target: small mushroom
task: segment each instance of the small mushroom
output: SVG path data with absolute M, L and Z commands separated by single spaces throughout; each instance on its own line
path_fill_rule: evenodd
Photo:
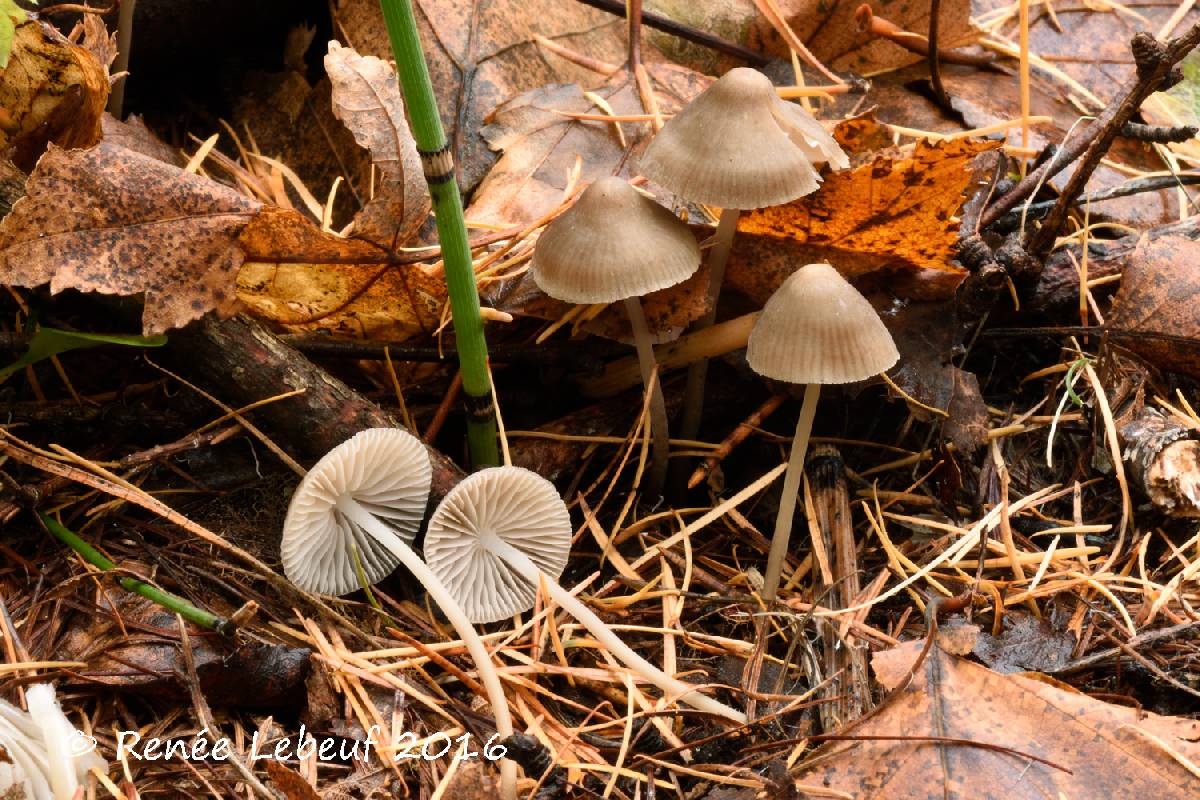
M 308 472 L 295 491 L 284 522 L 281 549 L 284 572 L 293 583 L 308 591 L 339 595 L 359 589 L 358 567 L 369 584 L 383 579 L 402 563 L 438 604 L 463 641 L 477 666 L 480 680 L 488 694 L 500 738 L 506 738 L 514 733 L 509 708 L 493 660 L 456 597 L 410 547 L 425 514 L 433 473 L 425 446 L 409 433 L 398 429 L 379 428 L 362 431 L 331 450 Z M 502 796 L 512 799 L 516 792 L 515 763 L 507 759 L 501 764 Z
M 7 792 L 15 787 L 24 792 L 17 795 L 40 800 L 73 800 L 91 768 L 104 768 L 104 761 L 94 753 L 87 740 L 71 723 L 61 709 L 52 686 L 48 684 L 36 684 L 26 690 L 27 712 L 0 699 L 0 748 L 8 759 L 0 758 L 0 796 L 8 796 Z
M 639 162 L 640 173 L 685 199 L 722 208 L 710 258 L 709 312 L 695 324 L 698 330 L 714 323 L 727 260 L 740 211 L 785 203 L 817 190 L 820 179 L 816 166 L 827 161 L 835 170 L 849 167 L 848 157 L 821 124 L 798 106 L 780 99 L 769 79 L 751 68 L 735 68 L 726 73 L 670 120 L 653 139 Z M 681 433 L 684 438 L 695 437 L 702 408 L 707 360 L 699 360 L 689 370 Z
M 805 385 L 804 397 L 793 441 L 764 578 L 764 599 L 773 600 L 777 593 L 802 476 L 806 452 L 822 384 L 842 384 L 863 380 L 889 369 L 900 357 L 891 336 L 871 304 L 828 263 L 806 265 L 790 276 L 768 300 L 748 339 L 746 359 L 754 371 L 773 380 Z
M 678 284 L 691 276 L 700 265 L 700 251 L 687 226 L 669 211 L 642 194 L 620 178 L 608 177 L 596 181 L 583 191 L 576 203 L 548 226 L 536 244 L 532 267 L 534 280 L 547 295 L 568 303 L 585 304 L 624 302 L 638 355 L 644 386 L 649 389 L 656 359 L 640 296 Z M 669 442 L 667 410 L 659 381 L 651 394 L 652 465 L 647 486 L 650 496 L 660 492 L 667 469 Z
M 658 689 L 702 711 L 744 724 L 746 715 L 698 692 L 697 687 L 669 676 L 632 650 L 595 613 L 557 582 L 569 554 L 572 528 L 568 512 L 552 483 L 521 467 L 508 466 L 485 469 L 470 476 L 449 491 L 431 518 L 424 543 L 430 569 L 463 596 L 467 612 L 477 622 L 494 621 L 531 608 L 540 583 L 556 603 L 579 621 L 612 655 Z

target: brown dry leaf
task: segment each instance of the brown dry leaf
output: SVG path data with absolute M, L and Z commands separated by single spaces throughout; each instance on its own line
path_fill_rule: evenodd
M 332 83 L 332 100 L 335 116 L 345 124 L 360 145 L 368 150 L 382 177 L 375 185 L 375 195 L 358 214 L 354 222 L 353 235 L 389 248 L 396 248 L 408 242 L 428 217 L 431 205 L 418 154 L 405 115 L 404 105 L 394 68 L 387 62 L 371 56 L 364 56 L 331 40 L 323 63 Z
M 1156 715 L 1132 708 L 1103 703 L 1041 676 L 1001 675 L 933 646 L 909 684 L 905 684 L 924 642 L 914 641 L 876 655 L 872 661 L 878 677 L 887 687 L 904 686 L 887 698 L 878 711 L 846 733 L 880 740 L 834 743 L 816 752 L 823 757 L 813 769 L 795 774 L 797 785 L 820 785 L 823 790 L 846 792 L 858 800 L 940 797 L 1028 799 L 1144 797 L 1185 800 L 1200 794 L 1200 778 L 1184 765 L 1200 762 L 1200 721 Z M 921 741 L 920 736 L 954 738 L 1029 753 L 1071 771 L 1066 772 L 1022 756 L 961 743 Z
M 321 795 L 296 771 L 273 759 L 266 759 L 266 771 L 274 787 L 283 793 L 285 800 L 321 800 Z
M 82 19 L 71 32 L 70 40 L 78 44 L 93 55 L 98 63 L 104 68 L 107 74 L 119 51 L 116 32 L 109 32 L 100 14 L 82 14 Z
M 787 23 L 819 60 L 836 70 L 850 71 L 869 76 L 918 62 L 924 58 L 889 42 L 859 31 L 853 15 L 861 2 L 828 2 L 824 0 L 774 0 Z M 701 30 L 708 31 L 784 60 L 790 57 L 788 46 L 750 0 L 649 0 L 645 6 Z M 742 64 L 665 34 L 651 33 L 651 40 L 675 61 L 715 75 Z M 969 20 L 971 5 L 969 0 L 943 0 L 940 11 L 939 39 L 943 47 L 958 47 L 973 41 L 975 36 Z M 870 0 L 871 10 L 905 29 L 920 34 L 927 33 L 929 25 L 929 3 L 896 3 L 883 0 Z
M 1163 370 L 1200 377 L 1200 319 L 1196 312 L 1200 304 L 1200 242 L 1194 237 L 1177 233 L 1155 236 L 1148 234 L 1143 236 L 1126 263 L 1120 289 L 1107 322 L 1109 328 L 1123 331 L 1116 343 L 1135 352 Z
M 581 186 L 613 173 L 620 167 L 627 176 L 636 161 L 636 155 L 625 158 L 628 144 L 638 153 L 650 139 L 650 123 L 620 123 L 627 146 L 622 145 L 613 123 L 570 119 L 559 112 L 598 114 L 606 113 L 584 94 L 584 89 L 576 85 L 550 85 L 524 93 L 497 109 L 481 133 L 492 149 L 503 154 L 476 191 L 467 215 L 470 220 L 509 226 L 528 223 L 553 210 L 563 201 L 568 175 L 579 159 Z M 667 64 L 652 64 L 646 67 L 661 113 L 672 114 L 711 83 L 711 79 L 685 68 Z M 605 100 L 617 115 L 645 114 L 637 88 L 628 71 L 623 69 L 593 93 Z
M 182 167 L 186 163 L 180 153 L 157 137 L 146 125 L 139 115 L 129 115 L 124 121 L 118 120 L 106 111 L 101 120 L 104 141 L 108 142 L 169 164 Z
M 72 44 L 52 27 L 34 19 L 16 27 L 9 66 L 0 72 L 0 152 L 28 173 L 51 142 L 66 148 L 89 147 L 101 139 L 100 119 L 108 97 L 109 86 L 107 71 L 87 49 Z
M 541 46 L 537 35 L 597 61 L 620 65 L 626 58 L 625 21 L 577 2 L 558 0 L 419 0 L 414 4 L 420 33 L 441 115 L 451 142 L 463 190 L 472 189 L 496 160 L 479 134 L 487 116 L 502 103 L 526 91 L 553 83 L 597 84 L 605 75 L 583 67 Z M 333 5 L 334 24 L 340 38 L 361 53 L 389 59 L 391 51 L 378 0 L 337 0 Z M 648 46 L 643 54 L 647 61 L 655 60 L 657 54 Z
M 996 636 L 981 632 L 974 648 L 974 653 L 992 669 L 998 672 L 1007 673 L 1034 670 L 1050 672 L 1060 669 L 1069 662 L 1077 642 L 1076 636 L 1065 627 L 1065 620 L 1035 616 L 1029 613 L 1010 609 L 1004 615 L 1002 632 Z
M 238 297 L 258 316 L 300 330 L 319 330 L 337 335 L 401 341 L 417 333 L 429 333 L 438 327 L 447 295 L 442 270 L 423 264 L 390 264 L 388 253 L 373 244 L 322 232 L 295 211 L 268 207 L 243 230 L 239 242 L 246 260 L 237 278 Z
M 828 261 L 849 277 L 883 269 L 926 270 L 947 273 L 942 297 L 950 295 L 965 272 L 952 262 L 957 241 L 957 214 L 970 178 L 969 165 L 976 155 L 997 148 L 999 143 L 972 139 L 959 139 L 932 143 L 917 140 L 908 158 L 882 156 L 854 169 L 827 174 L 821 190 L 791 203 L 742 214 L 725 283 L 760 304 L 801 264 Z
M 144 332 L 151 335 L 181 326 L 211 311 L 228 315 L 237 309 L 234 281 L 243 256 L 236 242 L 239 232 L 260 208 L 258 203 L 216 182 L 104 141 L 88 150 L 64 150 L 52 144 L 29 177 L 25 195 L 0 224 L 0 283 L 18 286 L 35 286 L 49 282 L 53 292 L 71 289 L 123 295 L 145 293 Z

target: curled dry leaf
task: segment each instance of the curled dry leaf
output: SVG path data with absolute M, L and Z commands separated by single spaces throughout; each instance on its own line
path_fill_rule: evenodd
M 442 269 L 424 264 L 388 263 L 392 259 L 384 249 L 364 241 L 340 237 L 320 231 L 297 212 L 268 207 L 243 230 L 239 242 L 246 260 L 237 278 L 238 296 L 255 315 L 298 330 L 321 330 L 337 335 L 401 341 L 415 334 L 432 332 L 438 327 L 447 295 Z
M 1144 235 L 1126 262 L 1121 286 L 1107 325 L 1122 332 L 1116 343 L 1133 351 L 1161 369 L 1200 377 L 1200 319 L 1196 313 L 1200 298 L 1200 242 L 1192 235 L 1172 233 L 1164 235 Z
M 34 20 L 16 27 L 9 65 L 0 72 L 0 152 L 26 172 L 30 171 L 50 142 L 66 148 L 90 147 L 101 138 L 100 118 L 107 101 L 109 87 L 107 71 L 88 50 L 72 44 L 50 25 Z
M 117 32 L 109 32 L 100 14 L 85 13 L 72 31 L 70 39 L 92 54 L 107 73 L 118 54 Z
M 914 641 L 875 655 L 872 666 L 886 687 L 904 686 L 888 697 L 877 711 L 846 733 L 872 740 L 834 743 L 814 753 L 813 766 L 794 775 L 799 785 L 819 785 L 829 792 L 845 792 L 861 800 L 901 797 L 1004 797 L 1013 800 L 1056 798 L 1150 797 L 1183 800 L 1200 794 L 1200 778 L 1186 767 L 1200 760 L 1200 721 L 1161 716 L 1133 708 L 1100 702 L 1041 676 L 1001 675 L 935 647 L 912 674 L 923 641 Z M 923 736 L 961 740 L 956 742 L 921 740 Z M 1060 768 L 1013 753 L 1031 754 Z M 976 745 L 1010 748 L 1004 752 Z
M 179 152 L 161 140 L 146 125 L 140 116 L 131 113 L 123 122 L 105 111 L 101 120 L 104 141 L 181 168 L 186 163 Z
M 179 327 L 211 311 L 226 315 L 237 309 L 234 281 L 243 256 L 237 244 L 238 233 L 259 210 L 259 204 L 216 182 L 106 142 L 86 150 L 67 150 L 51 145 L 27 181 L 26 194 L 0 224 L 0 283 L 26 287 L 49 283 L 53 292 L 71 289 L 121 295 L 146 294 L 142 328 L 148 336 Z
M 364 56 L 331 40 L 324 64 L 332 84 L 332 101 L 335 116 L 344 123 L 360 146 L 366 148 L 382 176 L 375 186 L 375 195 L 358 214 L 354 221 L 353 235 L 391 249 L 408 242 L 428 217 L 431 205 L 418 154 L 405 115 L 404 105 L 394 68 L 387 62 L 372 56 Z
M 478 133 L 497 106 L 523 92 L 550 84 L 575 83 L 591 86 L 601 82 L 613 66 L 601 66 L 598 72 L 568 60 L 544 46 L 539 37 L 604 64 L 621 64 L 626 58 L 625 21 L 580 3 L 560 0 L 489 0 L 485 3 L 462 0 L 417 0 L 413 6 L 435 93 L 459 171 L 460 186 L 470 191 L 496 160 Z M 391 51 L 378 0 L 338 0 L 332 4 L 335 29 L 359 52 L 389 59 Z M 656 54 L 647 46 L 643 55 L 649 62 Z

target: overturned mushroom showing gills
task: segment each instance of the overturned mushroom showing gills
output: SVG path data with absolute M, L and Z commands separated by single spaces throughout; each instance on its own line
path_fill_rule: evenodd
M 735 68 L 726 73 L 668 122 L 648 146 L 639 164 L 640 173 L 682 198 L 722 209 L 710 258 L 709 310 L 694 326 L 699 330 L 714 323 L 726 264 L 740 211 L 785 203 L 818 190 L 820 179 L 816 166 L 828 162 L 835 170 L 849 167 L 848 158 L 825 128 L 799 106 L 782 100 L 767 77 L 751 68 Z M 689 370 L 680 436 L 688 439 L 696 437 L 702 409 L 707 360 L 696 361 Z
M 655 363 L 652 342 L 639 297 L 686 281 L 700 266 L 700 252 L 694 237 L 682 220 L 619 178 L 606 176 L 589 186 L 580 196 L 576 204 L 551 223 L 539 239 L 534 252 L 532 270 L 535 282 L 547 295 L 566 302 L 578 304 L 612 303 L 623 300 L 630 320 L 644 385 L 649 391 Z M 653 457 L 647 490 L 650 495 L 659 494 L 667 471 L 669 440 L 666 405 L 659 380 L 654 387 L 650 402 Z
M 51 684 L 36 684 L 26 689 L 27 712 L 0 699 L 0 797 L 7 797 L 14 788 L 19 790 L 15 796 L 38 800 L 73 800 L 91 768 L 104 768 L 104 761 L 91 749 L 85 736 L 74 727 L 62 711 Z
M 764 599 L 773 600 L 777 594 L 803 472 L 805 456 L 822 384 L 839 384 L 855 382 L 877 375 L 894 365 L 900 357 L 891 336 L 871 304 L 829 264 L 810 264 L 798 270 L 770 297 L 749 338 L 746 357 L 752 369 L 768 378 L 806 386 L 787 469 L 764 579 Z
M 493 711 L 499 736 L 504 739 L 513 734 L 512 719 L 496 668 L 484 644 L 456 598 L 410 547 L 423 520 L 431 485 L 432 469 L 425 446 L 411 434 L 399 429 L 379 428 L 362 431 L 331 450 L 308 472 L 295 491 L 284 522 L 281 552 L 285 574 L 294 584 L 308 591 L 341 596 L 361 587 L 357 568 L 368 583 L 378 582 L 402 563 L 427 591 L 461 637 L 475 663 Z M 516 792 L 516 765 L 510 760 L 501 761 L 502 796 L 512 799 Z
M 664 693 L 696 708 L 744 724 L 746 715 L 698 692 L 698 687 L 671 677 L 632 650 L 595 613 L 557 582 L 567 562 L 572 530 L 568 510 L 551 483 L 535 473 L 518 467 L 487 468 L 468 477 L 448 493 L 430 519 L 424 546 L 430 566 L 455 593 L 464 597 L 464 607 L 476 622 L 495 621 L 529 609 L 533 605 L 538 585 L 544 585 L 553 600 L 583 625 L 616 658 Z

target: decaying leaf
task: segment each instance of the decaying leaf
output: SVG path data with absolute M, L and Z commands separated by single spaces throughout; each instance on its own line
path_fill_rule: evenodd
M 109 87 L 107 71 L 87 49 L 72 44 L 53 27 L 32 19 L 16 27 L 9 65 L 0 72 L 0 151 L 25 171 L 30 171 L 50 141 L 65 148 L 90 147 L 100 139 L 100 118 L 107 100 Z
M 538 36 L 604 64 L 621 64 L 626 56 L 625 21 L 580 3 L 554 0 L 421 0 L 413 4 L 435 92 L 459 170 L 460 186 L 469 191 L 488 170 L 495 158 L 478 132 L 498 105 L 528 90 L 555 83 L 577 83 L 588 87 L 602 81 L 611 67 L 600 73 L 581 66 L 544 47 Z M 348 45 L 363 53 L 390 59 L 391 51 L 378 0 L 338 0 L 333 5 L 334 25 Z M 644 48 L 647 61 L 656 60 L 653 47 Z
M 853 15 L 861 2 L 825 2 L 821 0 L 772 0 L 782 17 L 818 59 L 836 70 L 851 71 L 868 76 L 917 62 L 922 57 L 891 42 L 860 31 Z M 699 30 L 708 31 L 784 60 L 790 57 L 788 45 L 751 0 L 649 0 L 645 6 Z M 666 34 L 651 32 L 651 40 L 673 60 L 713 74 L 744 64 Z M 971 4 L 966 0 L 946 0 L 941 4 L 939 40 L 944 48 L 961 46 L 976 38 L 970 23 Z M 881 0 L 868 2 L 873 11 L 910 32 L 925 33 L 929 26 L 929 3 L 898 4 Z
M 104 68 L 107 76 L 109 69 L 116 58 L 119 50 L 116 31 L 110 33 L 100 14 L 83 14 L 80 21 L 71 32 L 70 39 L 91 53 L 99 64 Z
M 1076 638 L 1059 619 L 1034 616 L 1027 612 L 1008 610 L 1003 617 L 1004 627 L 1000 634 L 995 636 L 981 631 L 974 647 L 974 653 L 996 672 L 1007 673 L 1026 671 L 1052 672 L 1063 667 L 1069 660 L 1076 644 Z
M 622 167 L 622 174 L 630 174 L 635 157 L 625 158 L 629 145 L 638 153 L 650 138 L 650 123 L 619 123 L 626 141 L 620 139 L 613 122 L 574 120 L 563 113 L 605 114 L 578 85 L 551 85 L 532 90 L 510 100 L 494 112 L 490 123 L 480 132 L 492 149 L 503 154 L 476 191 L 467 215 L 471 220 L 507 225 L 526 224 L 545 215 L 562 202 L 569 175 L 579 161 L 581 183 L 587 184 Z M 646 66 L 661 113 L 673 113 L 711 83 L 710 79 L 688 69 L 667 64 Z M 621 70 L 593 94 L 603 99 L 617 115 L 645 114 L 636 85 L 627 70 Z
M 0 282 L 24 287 L 49 283 L 53 292 L 69 289 L 124 295 L 145 293 L 143 329 L 148 336 L 184 325 L 210 311 L 228 315 L 238 307 L 234 283 L 243 256 L 236 242 L 238 233 L 259 210 L 259 203 L 213 181 L 103 141 L 88 150 L 64 150 L 52 144 L 27 181 L 26 194 L 0 224 Z
M 948 273 L 948 295 L 965 272 L 953 262 L 958 226 L 956 219 L 970 175 L 968 168 L 973 157 L 997 147 L 999 143 L 969 139 L 933 142 L 917 141 L 908 157 L 881 156 L 853 169 L 827 174 L 819 191 L 788 204 L 742 214 L 725 284 L 763 304 L 788 275 L 802 264 L 827 261 L 849 277 L 884 269 L 929 270 Z
M 1041 676 L 1001 675 L 935 647 L 912 674 L 923 641 L 913 641 L 876 655 L 872 662 L 878 678 L 893 692 L 877 712 L 847 732 L 871 740 L 834 743 L 818 751 L 813 768 L 796 774 L 797 785 L 815 785 L 865 800 L 899 797 L 1003 797 L 1013 800 L 1060 798 L 1150 797 L 1183 800 L 1200 794 L 1200 778 L 1186 766 L 1200 760 L 1200 721 L 1161 716 L 1133 708 L 1100 702 Z M 959 741 L 932 741 L 923 737 L 943 737 Z
M 258 316 L 296 329 L 325 331 L 340 335 L 401 341 L 417 333 L 429 333 L 438 327 L 447 295 L 442 270 L 420 263 L 389 263 L 389 252 L 367 242 L 323 233 L 295 211 L 268 207 L 243 230 L 239 240 L 246 262 L 237 277 L 238 297 Z
M 185 163 L 179 151 L 166 144 L 151 131 L 140 116 L 132 114 L 122 121 L 106 112 L 102 115 L 101 123 L 104 141 L 175 166 L 184 166 Z
M 430 200 L 422 172 L 420 160 L 405 115 L 404 105 L 394 68 L 387 62 L 371 56 L 364 56 L 331 40 L 324 64 L 332 83 L 332 99 L 335 116 L 345 124 L 360 145 L 368 150 L 382 177 L 375 185 L 375 194 L 354 220 L 353 235 L 386 247 L 395 248 L 408 242 L 425 221 L 430 211 Z
M 273 759 L 266 759 L 266 771 L 274 787 L 283 793 L 286 800 L 321 800 L 321 795 L 296 771 Z
M 1200 377 L 1200 318 L 1196 313 L 1200 297 L 1200 242 L 1189 236 L 1172 233 L 1160 236 L 1144 235 L 1125 265 L 1123 280 L 1107 325 L 1122 332 L 1118 344 L 1138 354 L 1163 370 Z

